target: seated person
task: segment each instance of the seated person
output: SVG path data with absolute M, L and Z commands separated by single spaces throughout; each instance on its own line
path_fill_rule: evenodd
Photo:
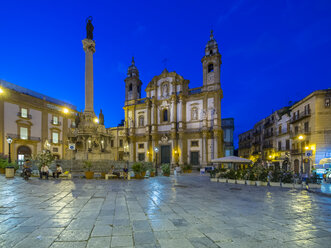
M 59 175 L 63 173 L 62 167 L 58 164 L 57 163 L 55 172 L 53 172 L 53 177 L 54 179 L 56 174 L 57 178 L 59 178 Z
M 127 165 L 124 165 L 123 171 L 124 175 L 123 174 L 124 178 L 126 178 L 128 177 L 128 170 Z
M 44 163 L 40 169 L 40 179 L 42 179 L 42 176 L 45 175 L 47 180 L 48 180 L 49 170 L 48 166 L 45 164 Z

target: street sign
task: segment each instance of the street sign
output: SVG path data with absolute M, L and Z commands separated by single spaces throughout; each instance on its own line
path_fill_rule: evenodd
M 305 156 L 309 157 L 313 155 L 313 151 L 311 150 L 306 150 L 305 152 Z
M 69 146 L 69 150 L 75 150 L 75 143 L 70 143 Z

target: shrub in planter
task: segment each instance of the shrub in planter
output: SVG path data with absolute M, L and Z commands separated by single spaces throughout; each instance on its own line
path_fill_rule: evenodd
M 142 175 L 142 174 L 145 170 L 146 171 L 143 164 L 144 163 L 138 162 L 134 163 L 132 166 L 132 170 L 133 170 L 135 174 L 135 178 L 139 179 L 144 177 Z
M 92 166 L 92 162 L 90 161 L 84 161 L 84 165 L 83 167 L 88 170 L 85 173 L 85 178 L 88 179 L 93 179 L 94 175 L 94 172 L 91 171 Z
M 0 158 L 0 174 L 5 174 L 5 168 L 7 167 L 8 163 L 6 159 L 4 159 Z
M 162 164 L 161 167 L 162 171 L 164 176 L 170 176 L 170 165 L 168 164 Z
M 293 174 L 291 172 L 287 171 L 288 172 L 284 172 L 281 179 L 282 179 L 282 183 L 286 183 L 291 184 L 293 183 Z
M 271 181 L 274 182 L 279 182 L 281 181 L 282 175 L 281 171 L 278 169 L 276 169 L 272 171 L 272 176 Z
M 192 171 L 192 166 L 189 164 L 184 164 L 182 167 L 182 171 L 185 173 L 191 173 Z

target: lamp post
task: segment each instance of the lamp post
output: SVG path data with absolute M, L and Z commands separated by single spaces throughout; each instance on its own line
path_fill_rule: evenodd
M 11 163 L 11 144 L 13 140 L 12 139 L 9 135 L 7 138 L 7 141 L 9 146 L 8 159 L 8 163 Z
M 158 176 L 157 164 L 157 160 L 159 148 L 158 147 L 154 147 L 154 152 L 156 153 L 155 160 L 155 176 Z
M 301 147 L 300 155 L 301 153 L 301 169 L 300 167 L 301 175 L 301 180 L 302 182 L 303 174 L 303 151 L 302 146 L 303 148 L 302 144 L 302 140 L 305 138 L 301 135 L 297 138 L 301 141 L 300 147 Z

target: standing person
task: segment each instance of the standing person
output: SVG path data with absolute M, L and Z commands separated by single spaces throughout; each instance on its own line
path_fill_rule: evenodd
M 45 164 L 43 164 L 40 170 L 40 179 L 42 179 L 42 176 L 45 175 L 47 180 L 48 180 L 49 173 L 49 169 L 47 165 Z
M 63 173 L 62 167 L 58 164 L 57 163 L 55 172 L 53 172 L 53 177 L 54 179 L 56 174 L 57 178 L 59 178 L 59 175 Z

